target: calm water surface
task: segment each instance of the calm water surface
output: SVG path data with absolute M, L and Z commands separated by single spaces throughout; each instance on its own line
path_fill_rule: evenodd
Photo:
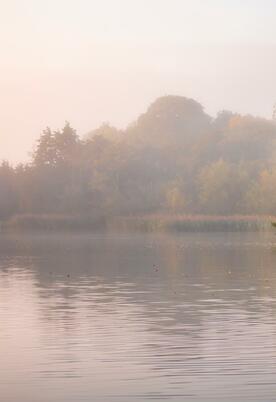
M 272 234 L 203 234 L 196 233 L 179 235 L 146 235 L 20 236 L 0 236 L 0 402 L 50 402 L 177 401 L 276 401 L 276 237 Z

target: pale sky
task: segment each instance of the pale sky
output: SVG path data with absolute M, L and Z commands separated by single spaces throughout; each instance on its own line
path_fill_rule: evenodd
M 273 105 L 276 101 L 276 0 L 0 0 L 0 159 L 8 159 L 14 162 L 26 161 L 35 141 L 45 127 L 60 128 L 68 119 L 81 136 L 106 120 L 119 127 L 124 127 L 142 113 L 155 98 L 167 94 L 175 94 L 194 98 L 205 106 L 207 112 L 214 115 L 221 109 L 228 109 L 239 112 L 271 117 Z

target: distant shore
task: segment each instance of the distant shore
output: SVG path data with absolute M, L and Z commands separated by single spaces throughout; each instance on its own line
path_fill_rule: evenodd
M 276 217 L 269 216 L 235 215 L 230 216 L 202 215 L 175 215 L 161 214 L 134 216 L 118 216 L 114 217 L 96 216 L 86 216 L 54 215 L 49 214 L 45 215 L 27 214 L 14 216 L 7 220 L 1 222 L 1 232 L 85 232 L 102 231 L 135 232 L 143 232 L 147 233 L 156 232 L 202 232 L 225 231 L 266 231 L 273 230 L 273 226 L 276 226 Z

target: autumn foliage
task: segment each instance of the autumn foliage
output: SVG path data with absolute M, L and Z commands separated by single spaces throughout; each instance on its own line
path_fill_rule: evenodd
M 0 220 L 16 220 L 20 216 L 71 216 L 86 217 L 90 219 L 121 216 L 130 217 L 152 214 L 177 215 L 274 215 L 276 210 L 276 125 L 274 121 L 252 116 L 243 116 L 222 110 L 215 119 L 207 115 L 200 104 L 193 100 L 177 96 L 166 96 L 156 100 L 149 109 L 125 130 L 119 130 L 106 123 L 81 138 L 67 122 L 62 130 L 54 131 L 48 128 L 40 135 L 30 162 L 24 165 L 11 166 L 6 160 L 0 165 Z

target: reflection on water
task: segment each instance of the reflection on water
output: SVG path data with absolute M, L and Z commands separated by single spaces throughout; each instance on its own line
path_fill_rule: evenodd
M 151 401 L 273 401 L 276 394 L 276 250 L 276 239 L 272 234 L 194 234 L 181 235 L 137 236 L 71 236 L 1 237 L 0 245 L 0 401 L 11 402 Z

